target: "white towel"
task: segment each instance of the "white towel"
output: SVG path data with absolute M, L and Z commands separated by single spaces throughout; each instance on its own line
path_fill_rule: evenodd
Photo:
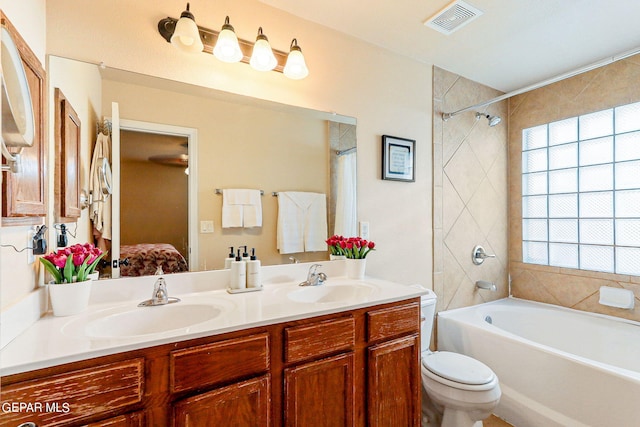
M 299 192 L 278 192 L 277 249 L 283 254 L 318 251 L 326 251 L 327 227 L 326 195 L 321 193 Z
M 222 220 L 222 228 L 244 227 L 246 228 L 262 226 L 262 214 L 261 195 L 260 190 L 246 189 L 223 189 Z
M 89 188 L 93 197 L 93 201 L 90 207 L 89 216 L 93 224 L 94 234 L 97 239 L 101 239 L 111 240 L 111 198 L 102 193 L 102 188 L 99 176 L 100 159 L 105 158 L 110 161 L 110 154 L 111 144 L 109 136 L 99 132 L 94 146 L 89 178 Z

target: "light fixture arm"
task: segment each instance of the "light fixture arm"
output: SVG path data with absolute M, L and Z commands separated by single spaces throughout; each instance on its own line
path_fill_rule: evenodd
M 203 52 L 212 53 L 218 36 L 220 32 L 210 29 L 204 27 L 198 26 L 200 37 L 204 46 Z M 178 20 L 174 18 L 168 17 L 158 21 L 158 30 L 161 36 L 169 43 L 174 32 L 176 24 Z M 254 43 L 249 41 L 238 38 L 238 42 L 243 55 L 241 62 L 249 64 Z M 277 64 L 273 71 L 283 72 L 287 57 L 287 53 L 272 48 L 273 53 L 277 60 Z M 224 22 L 228 25 L 228 17 Z
M 7 171 L 11 173 L 18 173 L 21 171 L 20 164 L 20 152 L 23 150 L 20 148 L 18 153 L 11 153 L 8 149 L 4 142 L 5 141 L 0 141 L 0 146 L 1 156 L 5 158 L 7 163 L 2 165 L 0 169 L 2 171 Z

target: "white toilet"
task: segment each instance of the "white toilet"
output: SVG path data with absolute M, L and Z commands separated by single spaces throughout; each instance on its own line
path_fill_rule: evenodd
M 431 290 L 427 295 L 422 296 L 421 308 L 423 319 L 421 329 L 422 338 L 421 349 L 421 365 L 423 392 L 422 402 L 422 412 L 423 426 L 462 427 L 482 427 L 482 420 L 489 417 L 500 401 L 501 392 L 497 376 L 488 366 L 477 360 L 461 354 L 445 351 L 431 352 L 429 348 L 433 326 L 437 296 Z

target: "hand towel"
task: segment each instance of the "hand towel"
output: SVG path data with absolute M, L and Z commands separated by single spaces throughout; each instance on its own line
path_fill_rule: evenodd
M 327 232 L 326 195 L 321 193 L 299 192 L 278 192 L 277 247 L 280 253 L 284 254 L 327 250 L 326 242 Z
M 223 189 L 222 220 L 222 228 L 243 227 L 262 227 L 262 214 L 261 195 L 260 190 L 246 189 Z

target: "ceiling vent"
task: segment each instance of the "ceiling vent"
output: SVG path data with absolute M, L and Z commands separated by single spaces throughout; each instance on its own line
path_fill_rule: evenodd
M 463 27 L 483 14 L 483 12 L 476 8 L 461 0 L 456 0 L 424 22 L 425 25 L 438 31 L 446 35 L 450 35 L 455 31 Z

